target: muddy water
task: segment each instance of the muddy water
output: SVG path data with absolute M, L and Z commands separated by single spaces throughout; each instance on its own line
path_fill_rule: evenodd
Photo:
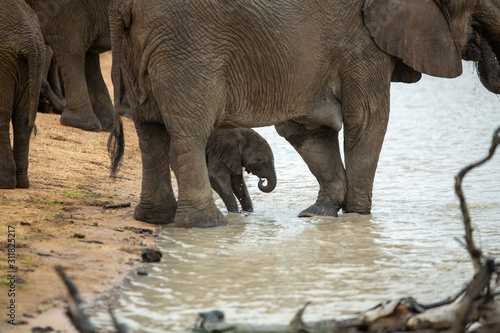
M 294 150 L 270 128 L 258 129 L 268 140 L 274 150 L 279 184 L 272 194 L 258 192 L 257 180 L 251 176 L 247 179 L 256 212 L 248 215 L 227 214 L 230 225 L 223 228 L 182 230 L 166 229 L 159 238 L 159 245 L 164 254 L 162 263 L 148 267 L 150 277 L 136 276 L 127 283 L 117 306 L 117 316 L 133 330 L 148 332 L 187 331 L 199 312 L 214 309 L 224 310 L 227 321 L 244 321 L 258 323 L 289 322 L 298 308 L 307 301 L 313 301 L 305 315 L 305 321 L 347 316 L 370 307 L 383 300 L 411 295 L 424 303 L 443 299 L 459 290 L 472 274 L 472 268 L 466 253 L 454 238 L 463 236 L 461 217 L 453 190 L 453 177 L 461 167 L 484 156 L 488 150 L 493 131 L 500 123 L 500 100 L 484 90 L 469 65 L 465 65 L 463 74 L 459 79 L 449 80 L 425 77 L 415 85 L 394 84 L 392 90 L 392 114 L 376 177 L 372 215 L 366 216 L 347 214 L 334 218 L 297 218 L 296 214 L 314 201 L 318 189 L 315 180 Z M 489 254 L 500 257 L 500 156 L 496 156 L 490 163 L 472 173 L 465 181 L 465 192 L 470 204 L 478 244 Z M 104 316 L 99 316 L 97 321 L 106 326 Z

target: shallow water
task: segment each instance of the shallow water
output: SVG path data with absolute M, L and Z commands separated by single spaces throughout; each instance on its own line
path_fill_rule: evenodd
M 186 332 L 195 321 L 198 312 L 219 309 L 225 313 L 227 321 L 262 323 L 289 322 L 298 308 L 308 301 L 313 301 L 303 317 L 307 321 L 344 317 L 373 306 L 382 301 L 411 295 L 424 304 L 443 299 L 457 292 L 472 275 L 472 266 L 466 252 L 454 238 L 463 236 L 462 221 L 454 191 L 454 176 L 464 166 L 486 156 L 494 129 L 500 126 L 500 100 L 482 87 L 469 64 L 464 65 L 464 74 L 459 78 L 451 80 L 424 77 L 417 85 L 393 84 L 392 93 L 391 117 L 375 180 L 372 215 L 345 214 L 335 218 L 297 218 L 296 214 L 314 202 L 318 188 L 316 181 L 293 148 L 270 127 L 257 130 L 271 143 L 275 156 L 279 184 L 273 193 L 267 194 L 258 191 L 256 177 L 250 176 L 247 180 L 256 212 L 248 215 L 228 214 L 229 227 L 181 230 L 169 228 L 160 234 L 158 244 L 164 254 L 162 262 L 148 267 L 151 276 L 134 276 L 125 286 L 116 308 L 116 314 L 132 331 L 153 332 Z M 488 164 L 471 172 L 465 181 L 464 188 L 471 210 L 477 244 L 490 255 L 500 257 L 500 157 L 498 153 Z M 105 314 L 95 318 L 100 326 L 109 326 Z M 219 199 L 216 204 L 222 208 L 224 203 Z

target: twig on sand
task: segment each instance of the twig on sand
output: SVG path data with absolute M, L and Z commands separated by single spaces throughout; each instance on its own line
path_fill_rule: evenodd
M 130 201 L 125 203 L 111 204 L 109 204 L 102 207 L 105 209 L 112 209 L 123 208 L 130 207 L 131 205 Z

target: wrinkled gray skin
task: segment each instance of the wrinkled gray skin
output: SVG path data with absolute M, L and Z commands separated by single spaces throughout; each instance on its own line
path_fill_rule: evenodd
M 109 93 L 102 77 L 99 58 L 100 53 L 110 50 L 109 24 L 107 18 L 107 10 L 110 0 L 27 0 L 28 4 L 34 9 L 40 20 L 41 29 L 46 41 L 52 48 L 62 73 L 62 78 L 65 90 L 66 107 L 62 113 L 60 122 L 64 125 L 75 127 L 90 131 L 110 130 L 113 126 L 113 107 Z
M 40 101 L 38 109 L 40 112 L 47 113 L 53 113 L 62 114 L 66 106 L 65 98 L 62 92 L 59 76 L 59 67 L 55 59 L 52 48 L 46 43 L 46 59 L 45 61 L 40 94 Z
M 142 152 L 143 176 L 140 209 L 162 214 L 167 222 L 175 221 L 176 227 L 205 227 L 225 225 L 226 220 L 214 205 L 205 160 L 205 147 L 213 127 L 255 127 L 275 124 L 277 129 L 297 150 L 319 182 L 318 200 L 298 216 L 336 215 L 339 210 L 367 214 L 371 212 L 373 181 L 388 122 L 391 81 L 417 82 L 423 73 L 435 76 L 452 78 L 462 74 L 461 58 L 487 63 L 493 70 L 499 67 L 496 58 L 484 55 L 483 42 L 490 46 L 495 55 L 500 55 L 500 0 L 313 0 L 253 1 L 194 0 L 190 1 L 113 0 L 109 10 L 113 55 L 113 82 L 119 93 L 119 69 L 122 69 Z M 170 143 L 178 156 L 179 172 L 179 199 L 177 208 L 171 188 L 166 149 Z M 336 120 L 340 106 L 344 129 L 344 166 L 340 154 Z M 479 71 L 486 88 L 496 92 L 496 80 Z M 118 147 L 123 144 L 119 122 L 115 119 Z
M 46 43 L 46 60 L 44 68 L 44 74 L 42 78 L 42 85 L 40 95 L 40 102 L 38 110 L 45 113 L 52 113 L 62 114 L 66 108 L 66 101 L 63 89 L 64 88 L 61 79 L 61 71 L 51 47 Z M 122 88 L 122 94 L 120 99 L 122 115 L 129 116 L 129 107 L 124 88 Z M 96 87 L 88 86 L 89 94 L 93 108 L 94 108 L 99 95 L 104 95 L 96 89 Z M 92 69 L 86 68 L 86 80 L 91 81 L 96 75 Z
M 36 15 L 23 0 L 0 0 L 0 52 L 0 185 L 0 189 L 29 188 L 28 167 L 28 159 L 30 138 L 36 116 L 43 68 L 45 57 L 45 46 Z M 9 133 L 9 127 L 11 120 L 13 129 L 13 146 L 12 148 Z
M 210 136 L 207 144 L 206 155 L 208 174 L 211 186 L 220 196 L 229 212 L 239 212 L 237 198 L 243 211 L 253 212 L 253 204 L 243 177 L 243 167 L 249 173 L 257 176 L 260 180 L 258 186 L 261 191 L 268 193 L 275 189 L 277 181 L 272 150 L 265 139 L 252 129 L 244 128 L 236 128 L 232 129 L 215 129 Z M 170 148 L 170 156 L 171 166 L 177 176 L 178 172 L 174 150 Z

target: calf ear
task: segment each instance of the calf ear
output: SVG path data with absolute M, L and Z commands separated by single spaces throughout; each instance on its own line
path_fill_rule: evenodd
M 207 152 L 208 154 L 212 153 L 219 157 L 232 173 L 239 175 L 242 174 L 242 155 L 240 139 L 232 130 L 215 129 L 209 139 L 207 145 Z
M 404 63 L 419 72 L 434 76 L 449 78 L 457 77 L 462 73 L 461 54 L 454 41 L 446 18 L 437 4 L 432 0 L 366 0 L 363 10 L 365 24 L 378 47 L 389 54 L 401 59 Z

